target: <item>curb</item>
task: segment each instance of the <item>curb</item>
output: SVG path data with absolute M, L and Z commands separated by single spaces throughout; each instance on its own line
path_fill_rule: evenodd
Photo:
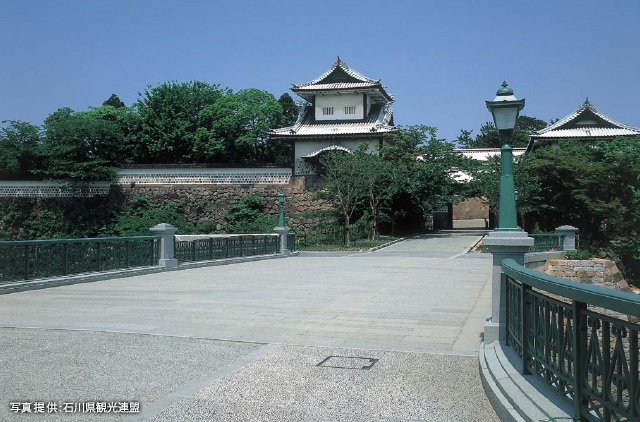
M 414 234 L 412 235 L 401 238 L 395 240 L 372 248 L 370 248 L 367 250 L 364 251 L 366 252 L 374 252 L 384 248 L 398 243 L 416 236 L 419 234 Z
M 277 254 L 261 255 L 214 260 L 183 263 L 173 268 L 166 268 L 157 266 L 149 267 L 142 267 L 130 269 L 116 270 L 86 274 L 22 281 L 0 285 L 0 295 L 8 294 L 39 289 L 108 280 L 119 278 L 123 278 L 172 271 L 176 271 L 206 267 L 274 259 L 280 259 L 298 256 L 299 252 L 296 251 L 284 254 Z

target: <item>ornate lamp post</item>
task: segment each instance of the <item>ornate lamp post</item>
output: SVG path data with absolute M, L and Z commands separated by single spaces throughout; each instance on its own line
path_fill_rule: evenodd
M 483 239 L 483 243 L 493 255 L 492 288 L 492 316 L 485 324 L 484 337 L 485 344 L 489 344 L 495 341 L 505 342 L 506 338 L 506 281 L 501 264 L 503 259 L 508 258 L 515 259 L 520 265 L 524 265 L 524 256 L 533 244 L 533 238 L 517 226 L 516 195 L 513 174 L 513 153 L 510 144 L 520 110 L 524 107 L 525 99 L 519 100 L 514 96 L 513 92 L 504 81 L 493 101 L 486 101 L 486 106 L 491 112 L 502 143 L 501 154 L 501 169 L 498 228 Z
M 520 110 L 525 107 L 525 99 L 519 100 L 515 97 L 512 89 L 508 87 L 507 83 L 503 81 L 502 88 L 498 90 L 494 101 L 486 101 L 487 108 L 492 112 L 495 125 L 499 132 L 500 139 L 502 144 L 501 151 L 501 176 L 500 185 L 498 230 L 510 231 L 521 230 L 517 225 L 516 196 L 514 185 L 513 170 L 513 155 L 512 148 L 509 144 L 512 139 L 513 133 Z

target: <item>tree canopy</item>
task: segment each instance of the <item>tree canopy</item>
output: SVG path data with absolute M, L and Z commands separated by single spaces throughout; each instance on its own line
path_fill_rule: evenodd
M 134 106 L 140 115 L 141 125 L 138 134 L 139 144 L 143 146 L 139 160 L 157 163 L 184 163 L 193 162 L 194 148 L 196 136 L 200 121 L 200 112 L 208 106 L 215 104 L 217 100 L 227 93 L 228 89 L 221 89 L 219 85 L 213 85 L 199 81 L 180 83 L 176 81 L 169 81 L 154 87 L 148 86 L 143 93 L 139 93 L 140 97 Z
M 478 134 L 474 138 L 472 130 L 462 130 L 456 139 L 456 143 L 462 148 L 501 148 L 501 141 L 497 130 L 492 122 L 486 122 L 481 126 Z M 533 132 L 540 130 L 546 127 L 547 123 L 542 120 L 532 117 L 524 115 L 519 115 L 514 131 L 511 146 L 514 147 L 526 147 Z
M 233 93 L 228 93 L 220 97 L 213 103 L 205 107 L 199 114 L 199 127 L 196 134 L 193 150 L 198 158 L 205 161 L 216 160 L 226 162 L 263 162 L 269 159 L 267 147 L 268 133 L 270 129 L 282 125 L 284 120 L 282 107 L 271 93 L 255 89 L 246 89 Z

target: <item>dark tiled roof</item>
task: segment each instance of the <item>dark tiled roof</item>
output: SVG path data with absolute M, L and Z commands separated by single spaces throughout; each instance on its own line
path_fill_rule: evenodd
M 306 105 L 301 112 L 297 122 L 293 126 L 275 129 L 270 132 L 271 136 L 276 138 L 281 137 L 317 137 L 339 135 L 351 135 L 376 134 L 392 132 L 397 129 L 391 124 L 393 116 L 393 111 L 389 105 L 375 104 L 371 107 L 366 119 L 356 122 L 329 122 L 313 121 L 313 109 L 311 105 Z

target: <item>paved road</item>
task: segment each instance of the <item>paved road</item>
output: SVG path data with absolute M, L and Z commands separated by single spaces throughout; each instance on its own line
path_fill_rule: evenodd
M 0 327 L 0 359 L 0 379 L 11 381 L 0 385 L 0 397 L 7 397 L 0 420 L 19 420 L 9 412 L 9 401 L 42 400 L 48 401 L 139 400 L 143 410 L 138 420 L 154 417 L 158 421 L 189 420 L 376 420 L 493 421 L 496 417 L 483 394 L 478 375 L 476 354 L 485 317 L 490 313 L 490 262 L 481 255 L 463 255 L 480 237 L 474 234 L 449 234 L 413 238 L 374 253 L 303 253 L 299 257 L 172 272 L 52 288 L 0 296 Z M 61 415 L 60 420 L 116 420 L 124 415 L 96 415 L 94 419 L 85 415 Z M 369 369 L 360 369 L 367 360 L 333 358 L 324 366 L 316 366 L 331 355 L 380 359 Z M 53 415 L 33 415 L 43 420 L 59 420 Z

